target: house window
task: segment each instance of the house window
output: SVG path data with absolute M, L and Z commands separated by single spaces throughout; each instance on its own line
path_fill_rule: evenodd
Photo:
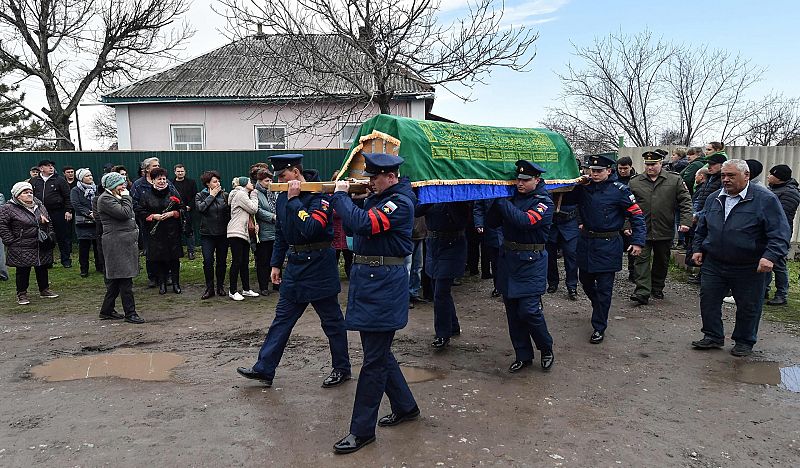
M 255 126 L 255 135 L 256 149 L 260 150 L 273 149 L 286 149 L 286 127 L 264 126 Z
M 358 134 L 361 124 L 359 123 L 355 123 L 351 124 L 349 123 L 343 125 L 340 134 L 341 142 L 341 146 L 345 148 L 349 148 L 352 144 Z
M 202 125 L 171 125 L 172 147 L 173 150 L 200 150 L 204 149 L 204 134 Z

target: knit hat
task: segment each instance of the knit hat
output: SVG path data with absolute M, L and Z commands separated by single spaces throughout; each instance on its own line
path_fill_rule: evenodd
M 116 172 L 109 172 L 111 173 L 104 174 L 101 179 L 101 185 L 105 188 L 111 190 L 125 183 L 125 177 L 120 174 Z
M 91 170 L 87 168 L 81 168 L 76 171 L 76 180 L 80 182 L 83 182 L 83 178 L 87 175 L 91 175 Z
M 11 193 L 14 198 L 17 198 L 24 190 L 28 189 L 33 190 L 32 186 L 29 182 L 25 181 L 15 183 L 11 189 Z
M 792 176 L 792 169 L 787 165 L 781 164 L 777 165 L 770 169 L 770 174 L 782 181 L 788 181 Z
M 749 159 L 744 161 L 747 165 L 749 170 L 749 176 L 750 180 L 756 179 L 763 171 L 763 163 L 753 159 Z
M 241 177 L 234 178 L 232 184 L 233 188 L 238 187 L 245 187 L 250 182 L 250 178 L 246 176 L 239 176 Z

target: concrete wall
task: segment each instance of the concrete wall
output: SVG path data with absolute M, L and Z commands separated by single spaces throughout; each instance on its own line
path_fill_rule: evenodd
M 800 146 L 759 147 L 753 146 L 735 146 L 726 148 L 726 152 L 731 159 L 756 159 L 764 165 L 764 171 L 756 180 L 766 185 L 766 176 L 770 168 L 779 164 L 785 164 L 789 166 L 795 179 L 800 180 Z M 634 166 L 638 172 L 642 172 L 644 166 L 641 154 L 659 147 L 633 147 L 631 148 L 621 148 L 618 153 L 619 156 L 627 156 L 632 158 Z M 793 248 L 796 254 L 800 240 L 800 216 L 796 216 L 794 220 L 792 243 Z M 663 148 L 671 153 L 674 146 L 664 146 Z
M 277 106 L 258 106 L 231 104 L 186 104 L 164 103 L 160 104 L 145 104 L 121 105 L 116 107 L 120 150 L 172 150 L 170 126 L 184 124 L 203 125 L 204 130 L 205 150 L 255 150 L 255 125 L 282 126 L 282 122 L 294 122 L 298 119 L 291 110 Z M 316 127 L 314 131 L 287 136 L 286 148 L 338 148 L 343 146 L 338 134 L 340 123 L 332 123 L 326 127 Z M 392 110 L 393 115 L 423 119 L 425 115 L 425 100 L 393 102 Z M 325 111 L 329 115 L 339 115 L 343 113 L 342 107 L 332 106 Z M 378 113 L 377 106 L 365 111 L 365 119 Z

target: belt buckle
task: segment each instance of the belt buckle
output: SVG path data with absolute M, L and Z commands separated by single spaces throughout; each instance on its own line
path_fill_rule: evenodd
M 379 260 L 373 260 L 375 261 L 371 261 L 367 264 L 371 267 L 377 267 L 382 265 L 382 262 Z

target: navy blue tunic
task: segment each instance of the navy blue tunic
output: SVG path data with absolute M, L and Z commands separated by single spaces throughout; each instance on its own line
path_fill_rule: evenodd
M 461 277 L 464 273 L 467 255 L 467 243 L 464 231 L 469 223 L 469 216 L 471 209 L 468 202 L 454 202 L 452 203 L 437 203 L 417 207 L 416 216 L 424 215 L 429 236 L 426 240 L 426 254 L 424 266 L 426 274 L 433 279 L 456 278 Z M 454 234 L 460 230 L 461 232 L 457 237 L 434 237 L 432 231 L 440 233 Z
M 584 231 L 610 233 L 622 231 L 626 218 L 629 219 L 632 232 L 631 245 L 645 246 L 646 232 L 645 218 L 633 195 L 627 186 L 611 179 L 598 183 L 592 182 L 588 185 L 575 187 L 574 192 L 578 196 L 580 220 Z M 579 269 L 588 273 L 600 273 L 621 271 L 622 267 L 623 239 L 618 235 L 607 238 L 591 237 L 582 233 L 578 238 L 577 259 Z
M 544 184 L 540 183 L 534 191 L 526 194 L 517 193 L 510 199 L 498 199 L 492 207 L 487 221 L 491 225 L 502 225 L 503 240 L 523 244 L 545 244 L 548 237 L 554 209 L 552 201 L 546 191 Z M 546 289 L 547 253 L 544 249 L 540 251 L 520 250 L 512 250 L 501 246 L 498 261 L 497 288 L 506 299 L 513 299 L 542 295 Z
M 290 246 L 294 245 L 299 246 L 322 242 L 331 242 L 333 238 L 333 228 L 330 197 L 324 194 L 310 193 L 302 193 L 288 201 L 287 193 L 283 192 L 278 197 L 276 203 L 276 230 L 271 267 L 282 268 L 288 253 L 288 261 L 282 276 L 280 295 L 294 302 L 311 302 L 338 294 L 342 290 L 334 248 L 330 247 L 308 251 L 295 252 Z M 319 181 L 316 171 L 308 170 L 304 172 L 305 181 Z
M 411 237 L 413 226 L 416 198 L 406 178 L 379 194 L 370 195 L 364 202 L 363 208 L 356 206 L 345 192 L 335 192 L 332 199 L 333 207 L 342 219 L 343 225 L 353 233 L 353 252 L 358 255 L 396 257 L 405 257 L 412 252 L 413 244 Z M 399 330 L 406 326 L 408 319 L 408 273 L 404 265 L 393 265 L 373 266 L 357 263 L 352 266 L 345 321 L 346 327 L 350 330 L 374 332 Z

